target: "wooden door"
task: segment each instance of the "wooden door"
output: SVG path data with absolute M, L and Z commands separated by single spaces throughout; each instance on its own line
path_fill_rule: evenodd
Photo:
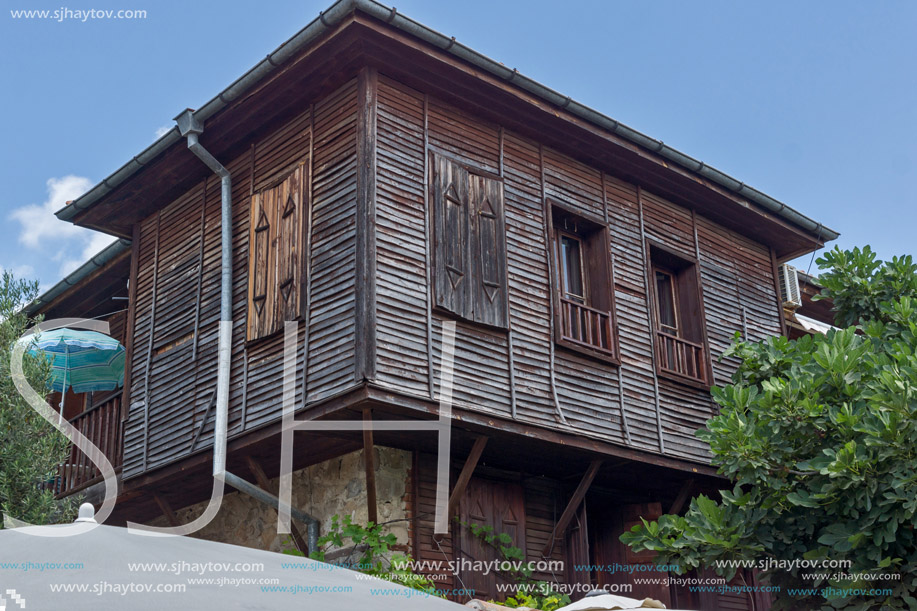
M 581 503 L 566 533 L 565 538 L 566 565 L 565 578 L 569 584 L 593 584 L 591 573 L 587 568 L 590 563 L 589 535 L 586 508 L 586 503 Z M 577 600 L 584 595 L 580 593 L 573 593 L 573 599 Z
M 599 506 L 593 505 L 590 509 L 593 518 L 591 526 L 594 533 L 595 565 L 609 567 L 616 565 L 651 565 L 655 559 L 655 553 L 647 551 L 636 553 L 618 540 L 621 534 L 640 522 L 640 518 L 651 520 L 658 518 L 662 512 L 660 503 L 650 503 L 614 506 L 605 503 Z M 635 579 L 652 579 L 657 578 L 661 581 L 667 577 L 667 573 L 653 570 L 642 570 L 633 572 L 604 570 L 597 570 L 595 577 L 598 587 L 614 584 L 631 584 L 632 588 L 629 593 L 622 590 L 619 594 L 637 599 L 650 598 L 658 600 L 671 609 L 672 603 L 669 587 L 659 584 L 635 583 Z
M 458 526 L 456 559 L 458 563 L 460 580 L 458 586 L 474 590 L 474 597 L 483 600 L 504 600 L 509 593 L 497 591 L 497 583 L 511 585 L 514 580 L 494 569 L 486 573 L 470 565 L 477 561 L 489 562 L 503 559 L 497 549 L 475 536 L 465 524 L 473 523 L 491 527 L 494 534 L 505 533 L 512 538 L 514 546 L 520 548 L 525 555 L 525 521 L 523 488 L 517 483 L 477 478 L 472 478 L 460 503 L 460 519 L 464 524 Z

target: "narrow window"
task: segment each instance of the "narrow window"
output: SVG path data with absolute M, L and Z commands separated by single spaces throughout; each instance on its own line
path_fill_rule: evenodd
M 656 245 L 651 245 L 650 250 L 655 326 L 654 335 L 657 371 L 661 374 L 686 382 L 707 385 L 710 376 L 704 321 L 702 316 L 700 287 L 696 262 Z
M 581 241 L 576 237 L 561 234 L 561 257 L 562 261 L 561 268 L 564 297 L 582 304 L 586 304 L 582 264 L 582 250 Z
M 569 212 L 558 204 L 550 203 L 553 237 L 556 299 L 555 297 L 555 340 L 561 345 L 607 360 L 615 360 L 613 290 L 610 271 L 610 251 L 607 228 L 601 222 L 589 220 Z
M 657 269 L 655 273 L 658 299 L 657 308 L 660 330 L 664 333 L 677 337 L 679 334 L 677 320 L 677 312 L 675 290 L 675 282 L 672 274 L 666 271 Z

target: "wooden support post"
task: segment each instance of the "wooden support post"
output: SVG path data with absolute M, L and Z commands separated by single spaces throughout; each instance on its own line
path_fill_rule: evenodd
M 684 483 L 680 490 L 678 495 L 673 503 L 667 511 L 668 514 L 677 514 L 681 511 L 692 492 L 695 480 L 693 478 L 689 478 Z
M 365 427 L 363 431 L 363 446 L 367 495 L 368 521 L 373 523 L 377 523 L 377 499 L 376 492 L 374 450 L 373 433 L 371 428 Z M 363 416 L 364 423 L 371 423 L 372 419 L 372 411 L 369 409 L 363 409 Z
M 154 499 L 165 517 L 166 517 L 171 526 L 175 527 L 181 525 L 177 517 L 168 503 L 164 498 L 157 494 L 154 495 Z
M 261 467 L 250 455 L 246 457 L 248 466 L 254 477 L 259 487 L 272 494 L 274 493 L 270 486 L 269 480 Z M 297 549 L 308 557 L 309 551 L 307 543 L 299 529 L 295 523 L 291 522 L 291 536 Z
M 486 436 L 478 436 L 475 440 L 474 444 L 466 460 L 461 472 L 449 498 L 447 510 L 447 516 L 451 517 L 456 509 L 460 500 L 463 495 L 488 440 Z
M 580 482 L 554 529 L 550 538 L 542 551 L 542 556 L 545 557 L 549 554 L 557 537 L 564 534 L 577 509 L 582 502 L 598 471 L 602 464 L 602 460 L 593 460 L 587 469 Z

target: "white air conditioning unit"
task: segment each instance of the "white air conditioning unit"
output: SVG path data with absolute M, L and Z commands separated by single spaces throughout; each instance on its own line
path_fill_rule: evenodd
M 778 269 L 778 278 L 780 290 L 780 297 L 784 307 L 791 308 L 799 308 L 802 304 L 802 299 L 798 277 L 796 268 L 787 264 L 783 264 Z

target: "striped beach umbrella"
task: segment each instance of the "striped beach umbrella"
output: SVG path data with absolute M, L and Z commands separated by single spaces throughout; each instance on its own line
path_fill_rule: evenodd
M 35 355 L 43 354 L 52 363 L 52 389 L 63 394 L 69 389 L 76 393 L 114 390 L 124 385 L 125 349 L 117 340 L 96 331 L 60 328 L 41 332 L 38 336 L 28 335 L 17 341 L 28 343 L 27 353 Z

